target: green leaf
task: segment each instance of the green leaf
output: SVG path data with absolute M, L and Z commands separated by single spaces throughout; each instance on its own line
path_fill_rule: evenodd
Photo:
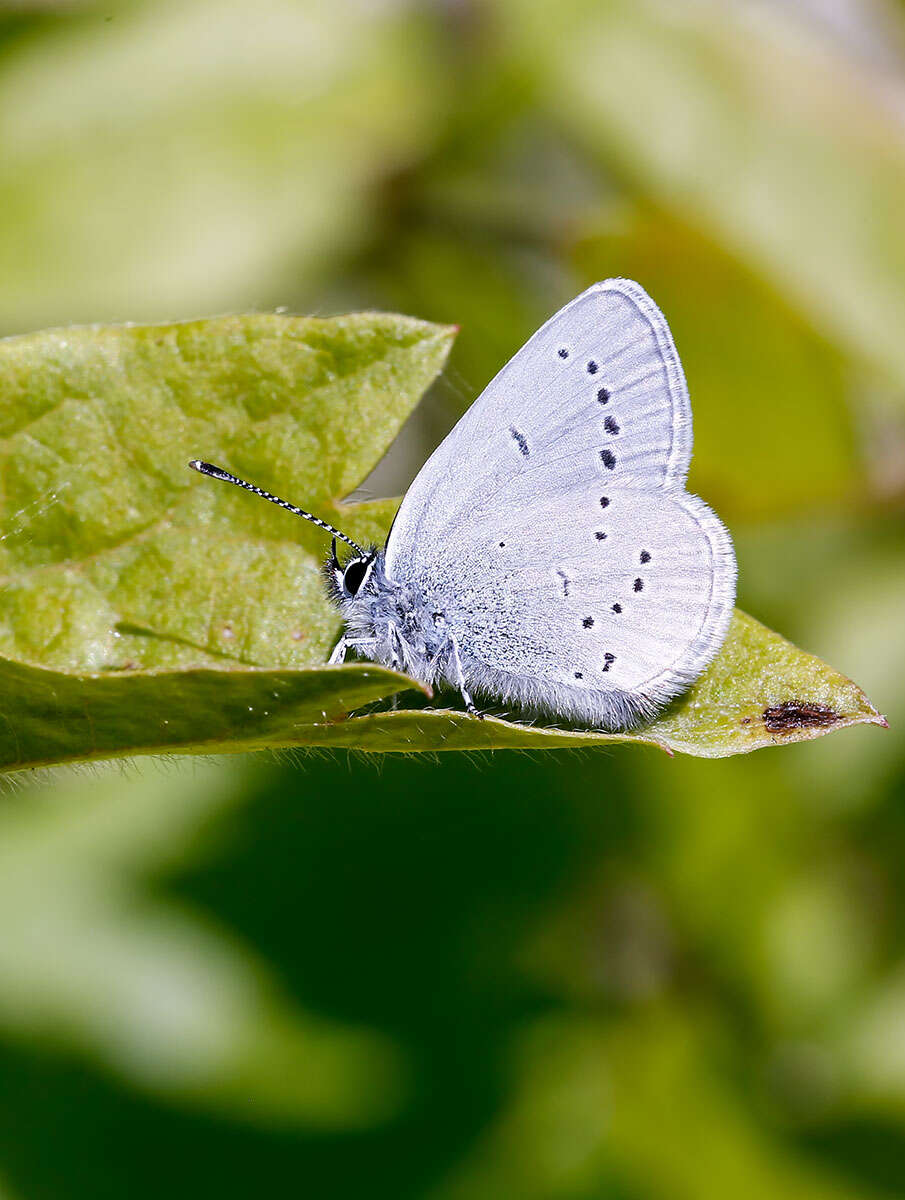
M 302 503 L 363 543 L 382 538 L 396 505 L 392 501 L 345 507 L 341 501 L 375 465 L 446 358 L 454 331 L 404 317 L 366 314 L 325 320 L 259 315 L 140 328 L 78 328 L 7 339 L 0 344 L 0 452 L 4 481 L 0 573 L 0 654 L 28 664 L 81 673 L 214 666 L 302 667 L 324 663 L 339 627 L 338 616 L 326 599 L 319 570 L 326 550 L 322 530 L 274 507 L 189 472 L 187 460 L 198 457 L 223 463 L 266 488 Z
M 165 753 L 215 754 L 303 744 L 330 744 L 329 727 L 334 723 L 344 723 L 351 711 L 417 685 L 403 676 L 371 664 L 292 671 L 229 669 L 83 676 L 44 670 L 0 659 L 0 769 L 15 769 L 70 761 L 101 760 L 128 754 Z
M 857 686 L 747 616 L 737 613 L 722 652 L 701 679 L 664 714 L 637 733 L 607 734 L 517 723 L 489 716 L 482 719 L 452 710 L 404 710 L 349 717 L 353 710 L 418 684 L 370 663 L 284 672 L 260 670 L 191 670 L 179 672 L 77 676 L 0 661 L 0 769 L 12 770 L 52 763 L 151 753 L 222 753 L 297 746 L 345 747 L 372 752 L 569 748 L 620 742 L 648 745 L 702 757 L 722 757 L 766 746 L 813 738 L 833 729 L 864 722 L 886 724 Z
M 77 329 L 13 338 L 0 343 L 1 459 L 5 483 L 0 604 L 0 762 L 6 769 L 146 753 L 229 752 L 287 746 L 346 746 L 374 752 L 584 746 L 628 741 L 711 758 L 804 738 L 853 723 L 882 720 L 854 684 L 740 613 L 717 660 L 692 689 L 654 722 L 634 733 L 609 735 L 430 708 L 359 712 L 417 684 L 371 663 L 323 666 L 341 625 L 320 578 L 324 533 L 292 515 L 188 471 L 187 459 L 197 456 L 221 462 L 273 491 L 286 493 L 365 542 L 383 540 L 397 502 L 345 505 L 341 499 L 370 471 L 445 360 L 454 330 L 399 316 L 364 314 L 325 320 L 271 316 L 232 317 L 167 326 Z

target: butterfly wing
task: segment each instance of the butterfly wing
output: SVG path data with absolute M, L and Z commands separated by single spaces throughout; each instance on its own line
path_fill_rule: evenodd
M 735 559 L 728 533 L 707 505 L 681 488 L 613 490 L 608 509 L 600 511 L 595 488 L 585 485 L 538 501 L 532 508 L 501 506 L 489 519 L 469 527 L 469 537 L 458 541 L 451 555 L 426 566 L 419 584 L 444 610 L 450 627 L 459 632 L 467 678 L 478 691 L 615 729 L 648 715 L 694 680 L 716 653 L 725 635 L 734 605 Z
M 460 514 L 492 509 L 516 483 L 523 495 L 534 496 L 596 478 L 604 489 L 629 482 L 654 487 L 685 483 L 693 440 L 690 404 L 680 360 L 664 317 L 644 290 L 631 280 L 613 279 L 594 285 L 553 316 L 499 372 L 420 471 L 401 505 L 387 549 L 388 570 L 408 556 L 442 549 L 449 526 L 460 528 Z
M 696 677 L 717 651 L 725 634 L 734 604 L 735 560 L 729 536 L 710 508 L 684 490 L 692 442 L 690 403 L 679 359 L 663 315 L 637 283 L 613 279 L 592 287 L 551 319 L 501 371 L 426 464 L 403 501 L 387 544 L 386 567 L 391 579 L 417 583 L 431 603 L 441 607 L 457 637 L 469 684 L 490 694 L 615 728 L 649 713 Z

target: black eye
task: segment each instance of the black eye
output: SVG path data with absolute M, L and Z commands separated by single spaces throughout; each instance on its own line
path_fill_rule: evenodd
M 368 570 L 369 560 L 365 559 L 356 559 L 349 563 L 345 570 L 343 577 L 343 588 L 350 596 L 355 596 L 362 585 Z

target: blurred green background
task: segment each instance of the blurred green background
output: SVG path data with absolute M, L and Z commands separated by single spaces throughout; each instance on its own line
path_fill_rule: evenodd
M 540 322 L 592 280 L 616 274 L 638 278 L 665 310 L 685 364 L 697 420 L 691 485 L 716 506 L 737 539 L 741 606 L 858 680 L 892 724 L 889 734 L 863 726 L 815 742 L 719 762 L 668 759 L 648 751 L 373 760 L 327 755 L 138 764 L 12 779 L 0 798 L 0 1199 L 279 1195 L 448 1199 L 633 1200 L 786 1197 L 826 1200 L 905 1195 L 905 497 L 905 6 L 893 0 L 486 0 L 194 0 L 47 3 L 0 8 L 0 334 L 71 322 L 142 321 L 275 308 L 325 314 L 375 306 L 462 325 L 452 364 L 364 491 L 396 495 L 463 409 Z

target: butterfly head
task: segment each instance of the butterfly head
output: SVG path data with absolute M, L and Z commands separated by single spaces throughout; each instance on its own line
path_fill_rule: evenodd
M 360 552 L 342 564 L 337 557 L 337 546 L 335 537 L 332 542 L 330 557 L 327 559 L 326 570 L 331 591 L 338 602 L 352 600 L 364 590 L 371 578 L 378 552 L 376 548 Z

